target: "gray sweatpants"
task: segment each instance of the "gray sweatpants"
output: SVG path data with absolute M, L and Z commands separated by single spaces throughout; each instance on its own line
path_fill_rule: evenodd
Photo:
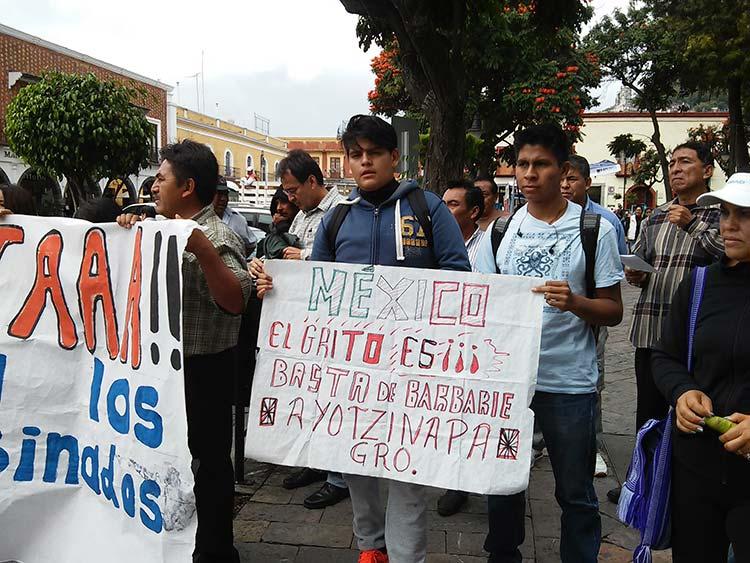
M 424 486 L 397 481 L 356 475 L 345 474 L 344 477 L 348 485 L 353 509 L 353 530 L 360 551 L 364 551 L 386 547 L 390 563 L 425 563 L 427 545 L 426 528 L 426 499 Z M 386 507 L 384 511 L 380 493 L 380 483 L 387 486 L 388 495 Z

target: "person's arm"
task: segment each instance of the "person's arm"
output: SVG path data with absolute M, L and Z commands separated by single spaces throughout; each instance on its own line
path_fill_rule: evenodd
M 719 211 L 715 210 L 711 215 L 715 216 L 715 220 L 707 221 L 701 219 L 697 216 L 693 216 L 689 222 L 682 228 L 709 254 L 715 258 L 720 258 L 724 253 L 724 243 L 719 230 Z
M 211 297 L 218 306 L 228 313 L 235 315 L 242 314 L 251 291 L 251 282 L 246 270 L 242 266 L 243 258 L 239 251 L 234 251 L 227 246 L 222 246 L 218 251 L 201 230 L 195 229 L 188 240 L 185 250 L 194 254 L 204 274 Z
M 334 261 L 334 249 L 331 249 L 329 243 L 327 229 L 328 222 L 327 220 L 330 216 L 331 211 L 328 211 L 322 220 L 316 233 L 312 248 L 309 255 L 309 259 L 315 261 L 325 261 L 327 262 Z M 289 249 L 295 247 L 288 247 L 285 251 Z M 335 209 L 334 205 L 331 209 Z
M 244 268 L 234 271 L 226 264 L 217 250 L 203 232 L 204 231 L 195 228 L 188 239 L 185 251 L 195 255 L 206 279 L 210 295 L 219 307 L 231 314 L 240 315 L 244 310 L 246 299 L 250 296 L 251 282 Z M 123 214 L 117 217 L 116 222 L 122 227 L 129 229 L 138 222 L 142 221 L 143 217 L 132 214 Z
M 472 271 L 462 234 L 457 222 L 443 201 L 435 196 L 436 203 L 432 203 L 431 218 L 433 234 L 434 253 L 439 269 L 461 271 Z
M 491 222 L 488 226 L 485 234 L 479 244 L 473 267 L 473 271 L 488 274 L 492 274 L 497 273 L 496 258 L 493 254 L 491 237 L 494 226 L 494 222 Z
M 681 282 L 672 300 L 670 311 L 665 320 L 660 339 L 651 353 L 651 364 L 656 386 L 668 402 L 675 407 L 677 427 L 684 432 L 696 432 L 701 426 L 702 418 L 711 415 L 712 406 L 710 398 L 701 391 L 700 387 L 688 371 L 687 366 L 687 331 L 692 278 L 688 277 Z

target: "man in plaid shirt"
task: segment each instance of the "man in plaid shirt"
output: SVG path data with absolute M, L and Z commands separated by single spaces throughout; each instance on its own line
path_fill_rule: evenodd
M 707 265 L 720 258 L 725 250 L 719 231 L 719 206 L 698 206 L 696 200 L 699 195 L 708 191 L 708 184 L 713 173 L 713 158 L 708 147 L 701 143 L 690 141 L 678 146 L 673 150 L 669 165 L 670 186 L 676 198 L 656 208 L 643 222 L 640 235 L 632 251 L 657 269 L 653 274 L 626 269 L 626 278 L 629 283 L 642 289 L 634 310 L 630 334 L 630 339 L 635 348 L 635 368 L 637 388 L 636 427 L 640 427 L 651 418 L 664 418 L 668 410 L 668 404 L 655 385 L 651 368 L 651 352 L 660 337 L 663 322 L 667 315 L 673 295 L 681 281 L 691 273 L 694 267 Z M 608 498 L 614 502 L 618 501 L 620 488 L 608 491 Z

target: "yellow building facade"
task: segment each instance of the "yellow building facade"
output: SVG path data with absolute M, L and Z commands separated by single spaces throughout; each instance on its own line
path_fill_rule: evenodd
M 257 183 L 273 187 L 278 186 L 277 171 L 279 163 L 287 154 L 288 149 L 286 140 L 273 137 L 233 123 L 193 111 L 183 107 L 177 107 L 177 140 L 189 139 L 205 144 L 210 147 L 219 162 L 220 173 L 228 179 L 237 182 L 246 176 L 247 167 L 254 169 Z

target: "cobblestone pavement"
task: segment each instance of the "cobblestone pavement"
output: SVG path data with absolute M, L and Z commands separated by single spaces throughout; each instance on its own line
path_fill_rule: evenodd
M 302 505 L 303 499 L 318 488 L 320 483 L 292 491 L 281 488 L 281 482 L 291 469 L 248 461 L 245 466 L 247 486 L 242 490 L 250 497 L 237 514 L 234 527 L 235 541 L 244 563 L 288 562 L 301 563 L 349 563 L 357 561 L 357 553 L 351 527 L 351 503 L 347 500 L 323 510 L 307 510 Z M 632 448 L 635 429 L 635 381 L 633 369 L 633 348 L 627 339 L 633 302 L 638 291 L 624 286 L 625 317 L 619 326 L 609 329 L 603 397 L 604 454 L 609 466 L 609 476 L 595 479 L 602 521 L 602 545 L 598 561 L 623 563 L 631 561 L 631 550 L 637 543 L 637 534 L 623 526 L 616 518 L 616 506 L 606 499 L 606 492 L 624 479 Z M 428 521 L 428 563 L 477 563 L 487 561 L 482 547 L 487 528 L 485 500 L 480 495 L 472 495 L 461 513 L 445 519 L 434 510 L 441 491 L 430 489 Z M 548 458 L 544 457 L 533 468 L 527 497 L 526 540 L 522 548 L 525 562 L 550 563 L 559 561 L 560 511 L 554 498 L 554 480 Z M 654 563 L 672 561 L 669 552 L 659 552 L 654 557 Z

